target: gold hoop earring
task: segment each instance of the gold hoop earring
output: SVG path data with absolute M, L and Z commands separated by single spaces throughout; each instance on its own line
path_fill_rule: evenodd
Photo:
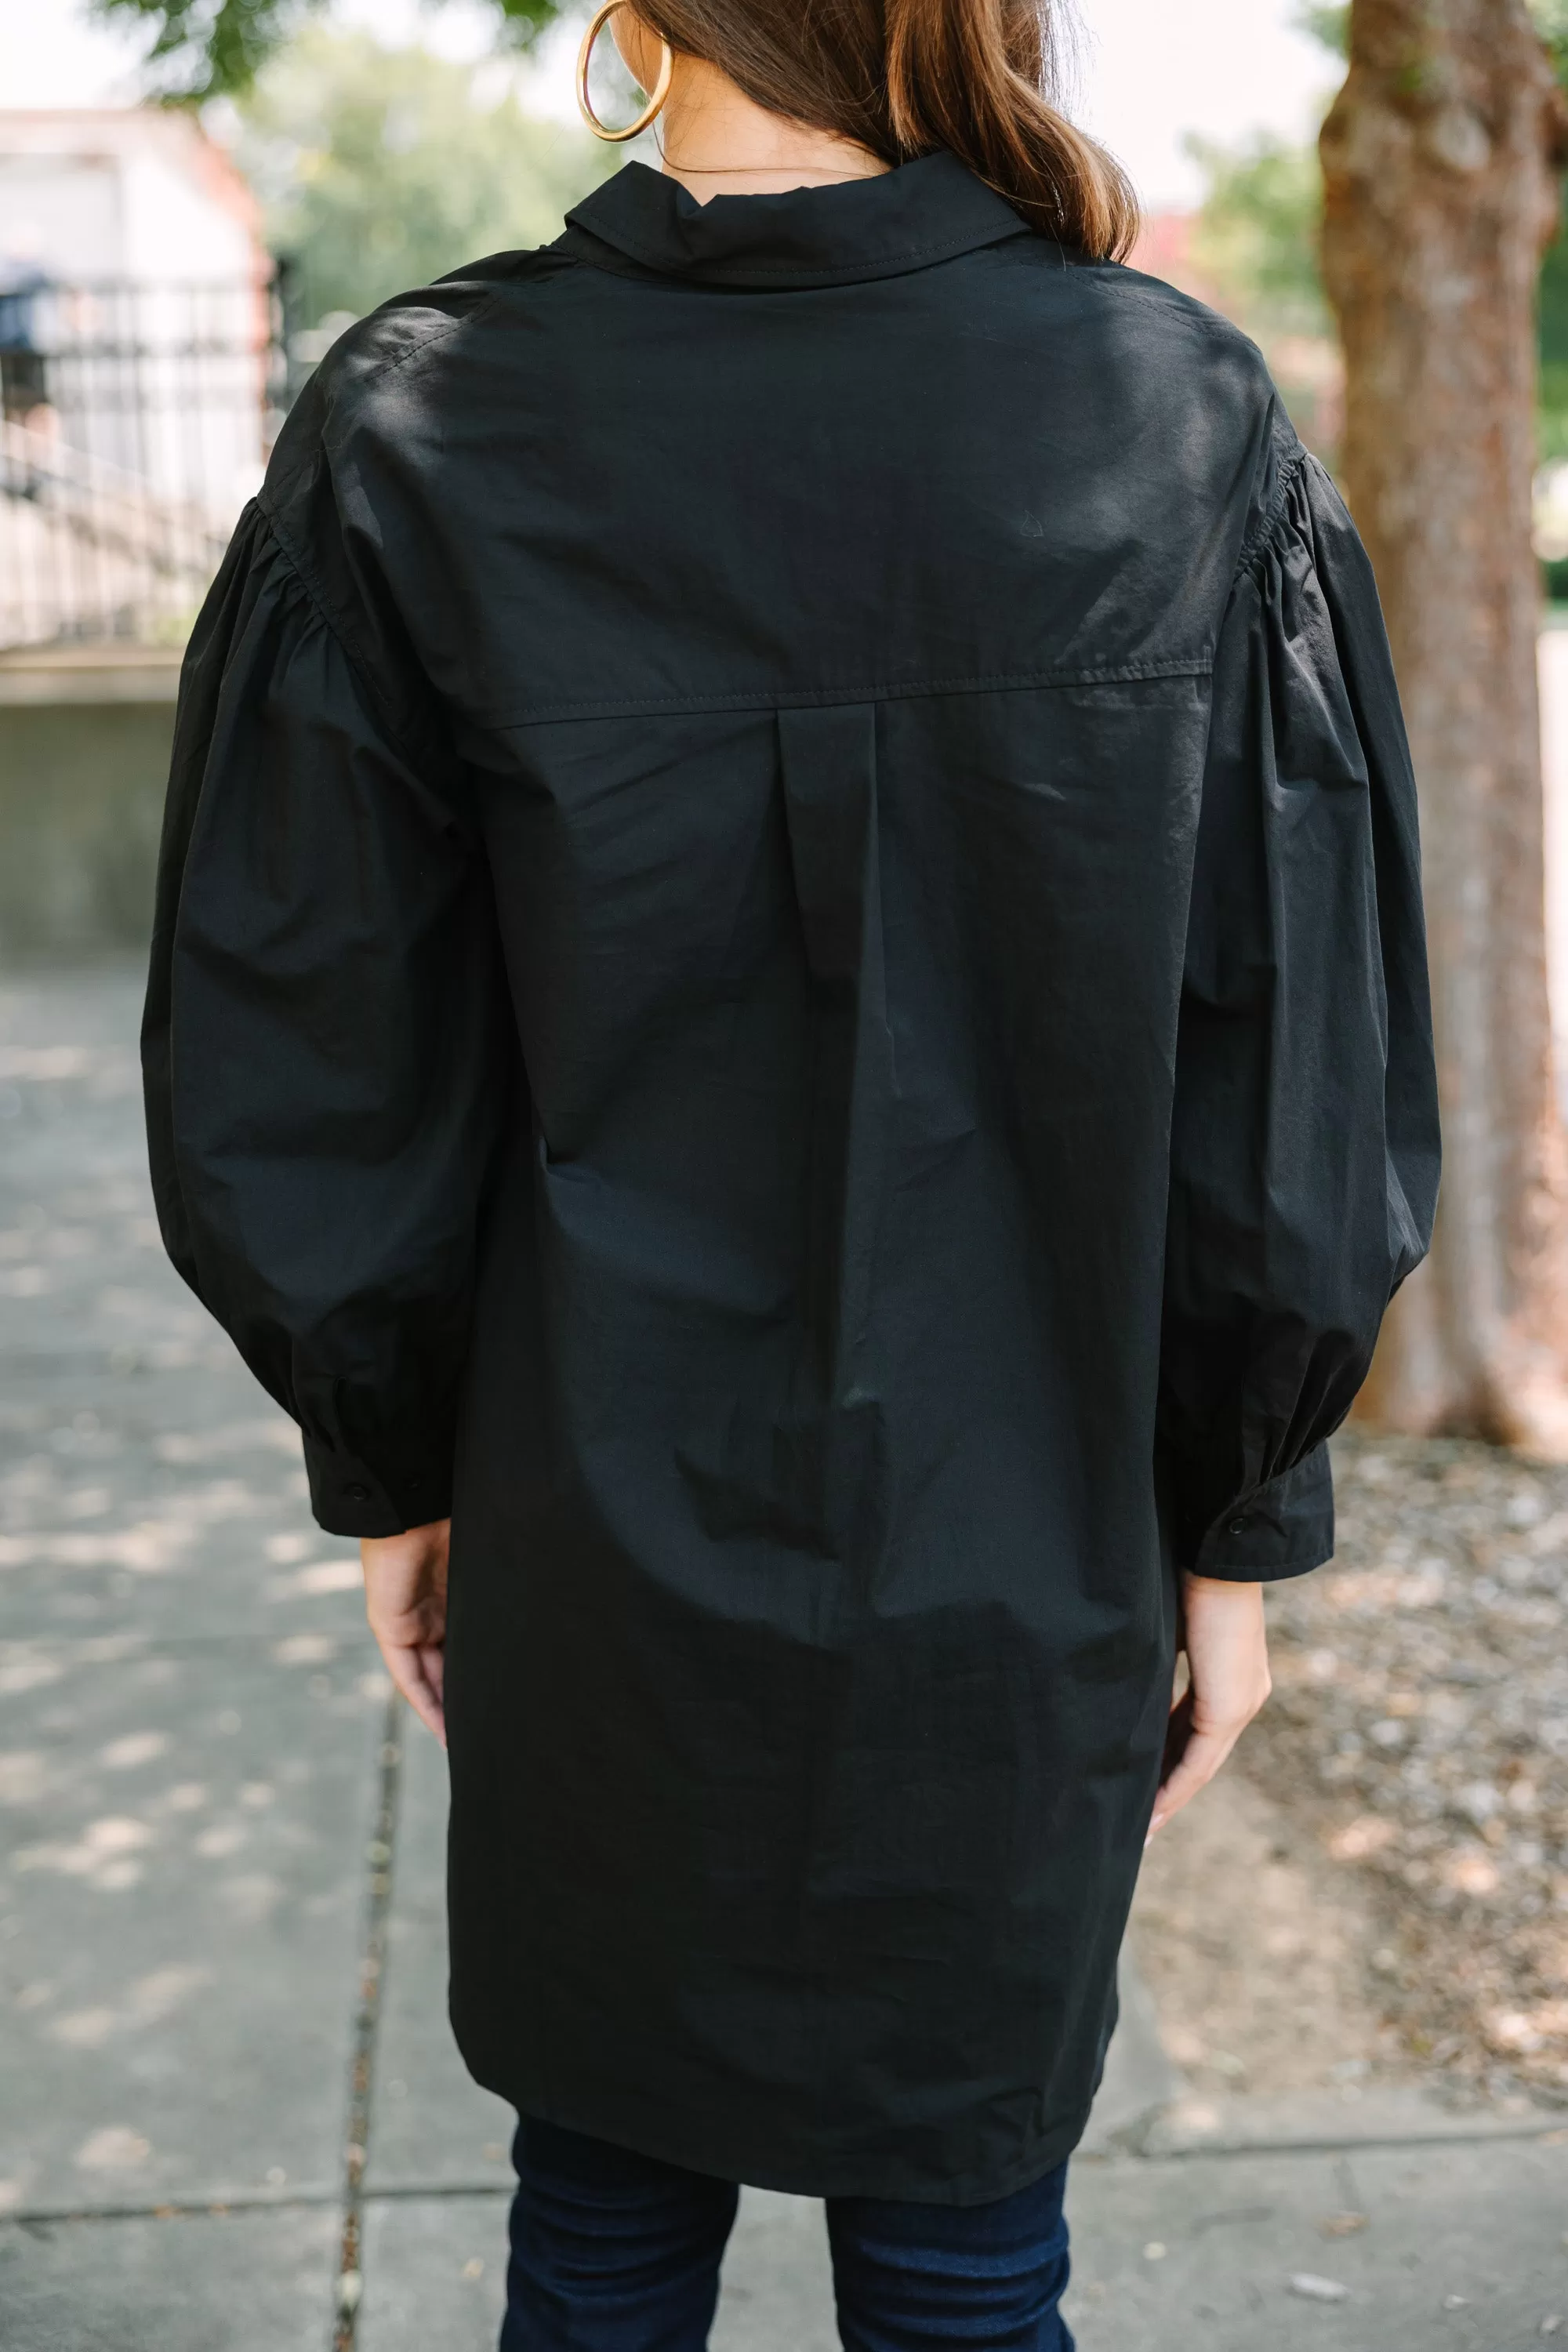
M 613 14 L 629 0 L 604 0 L 591 19 L 579 51 L 576 71 L 576 100 L 584 120 L 596 137 L 609 143 L 622 143 L 636 138 L 651 125 L 660 112 L 669 93 L 673 66 L 673 54 L 668 41 L 660 37 L 662 56 L 657 81 L 646 106 L 633 122 L 623 128 L 608 128 L 600 121 L 593 109 L 588 84 L 590 62 L 597 38 Z

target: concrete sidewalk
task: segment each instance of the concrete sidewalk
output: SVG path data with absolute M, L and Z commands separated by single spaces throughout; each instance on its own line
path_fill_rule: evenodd
M 133 1047 L 138 983 L 114 973 L 0 986 L 0 2344 L 8 2352 L 480 2352 L 492 2343 L 502 2289 L 509 2113 L 466 2081 L 445 2027 L 441 1903 L 444 1768 L 436 1746 L 395 1713 L 362 1620 L 354 1551 L 312 1528 L 294 1440 L 162 1259 L 146 1192 Z M 1445 2345 L 1506 2352 L 1568 2329 L 1568 2134 L 1545 2115 L 1456 2118 L 1415 2098 L 1238 2100 L 1205 2116 L 1184 2107 L 1134 1987 L 1090 2147 L 1074 2173 L 1075 2321 L 1083 2352 L 1242 2352 L 1324 2345 L 1352 2352 Z M 726 2273 L 716 2352 L 826 2352 L 836 2344 L 820 2213 L 808 2202 L 748 2192 Z

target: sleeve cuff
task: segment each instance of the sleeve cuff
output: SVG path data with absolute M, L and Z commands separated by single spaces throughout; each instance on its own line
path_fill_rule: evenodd
M 392 1481 L 381 1477 L 363 1462 L 321 1445 L 305 1434 L 302 1444 L 313 1516 L 324 1531 L 347 1538 L 382 1538 L 449 1517 L 451 1508 L 450 1473 L 413 1466 Z
M 1334 1517 L 1331 1466 L 1326 1441 L 1292 1468 L 1237 1500 L 1210 1526 L 1189 1565 L 1191 1573 L 1217 1580 L 1247 1582 L 1279 1580 L 1307 1572 L 1328 1562 L 1334 1550 Z

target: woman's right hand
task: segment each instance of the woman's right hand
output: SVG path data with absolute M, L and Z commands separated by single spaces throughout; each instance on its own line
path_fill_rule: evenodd
M 1189 1679 L 1185 1692 L 1173 1702 L 1167 1736 L 1163 1776 L 1148 1835 L 1152 1837 L 1216 1775 L 1244 1730 L 1262 1708 L 1271 1691 L 1262 1583 L 1237 1583 L 1188 1574 L 1183 1578 L 1183 1619 L 1181 1644 L 1188 1661 Z
M 444 1689 L 444 1652 L 450 1520 L 444 1519 L 387 1538 L 361 1539 L 361 1552 L 369 1623 L 394 1684 L 445 1747 Z

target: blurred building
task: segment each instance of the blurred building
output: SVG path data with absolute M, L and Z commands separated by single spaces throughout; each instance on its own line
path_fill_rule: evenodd
M 153 108 L 0 114 L 0 647 L 86 639 L 176 640 L 188 625 L 241 505 L 258 482 L 272 426 L 277 355 L 271 265 L 260 240 L 256 202 L 228 159 L 184 112 Z
M 0 113 L 0 957 L 139 949 L 145 935 L 182 647 L 245 499 L 258 483 L 281 393 L 273 275 L 248 187 L 187 113 L 153 109 Z
M 1156 213 L 1145 213 L 1141 220 L 1137 242 L 1129 258 L 1130 266 L 1144 274 L 1165 280 L 1214 307 L 1221 307 L 1218 289 L 1203 277 L 1194 259 L 1194 245 L 1198 215 L 1188 212 Z

